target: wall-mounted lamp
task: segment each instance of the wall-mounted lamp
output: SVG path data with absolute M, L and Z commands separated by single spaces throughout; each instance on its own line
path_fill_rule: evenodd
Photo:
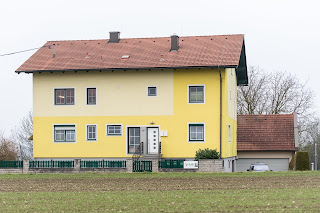
M 153 121 L 151 121 L 150 124 L 152 124 L 152 125 L 156 123 Z

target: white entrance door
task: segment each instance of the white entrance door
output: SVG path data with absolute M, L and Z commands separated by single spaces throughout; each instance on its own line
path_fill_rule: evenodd
M 157 128 L 148 128 L 148 154 L 158 154 L 159 146 L 159 129 Z

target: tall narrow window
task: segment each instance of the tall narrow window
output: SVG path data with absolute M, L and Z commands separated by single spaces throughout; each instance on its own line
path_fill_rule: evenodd
M 55 105 L 74 105 L 74 88 L 70 88 L 72 89 L 56 89 L 54 90 L 55 94 Z
M 204 86 L 189 86 L 189 103 L 204 103 Z
M 96 88 L 87 88 L 87 104 L 90 105 L 95 105 L 96 103 Z
M 96 141 L 97 139 L 97 125 L 87 125 L 87 141 Z
M 230 144 L 231 140 L 231 124 L 229 124 L 228 127 L 228 141 Z
M 129 127 L 128 129 L 129 133 L 128 138 L 128 153 L 132 154 L 136 151 L 140 144 L 140 128 L 138 127 L 139 128 L 133 127 Z
M 54 141 L 57 142 L 75 142 L 75 125 L 54 125 Z
M 204 141 L 204 124 L 189 124 L 189 141 Z

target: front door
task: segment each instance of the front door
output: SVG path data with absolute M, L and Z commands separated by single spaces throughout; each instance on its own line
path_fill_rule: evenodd
M 157 128 L 148 128 L 148 154 L 158 154 L 159 146 L 159 129 Z

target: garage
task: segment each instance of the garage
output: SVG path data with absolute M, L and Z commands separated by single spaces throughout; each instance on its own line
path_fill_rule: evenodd
M 267 164 L 271 170 L 276 171 L 288 171 L 289 162 L 289 158 L 249 158 L 245 158 L 243 159 L 238 159 L 236 162 L 236 171 L 239 172 L 247 171 L 247 170 L 251 164 L 256 163 L 258 162 Z

